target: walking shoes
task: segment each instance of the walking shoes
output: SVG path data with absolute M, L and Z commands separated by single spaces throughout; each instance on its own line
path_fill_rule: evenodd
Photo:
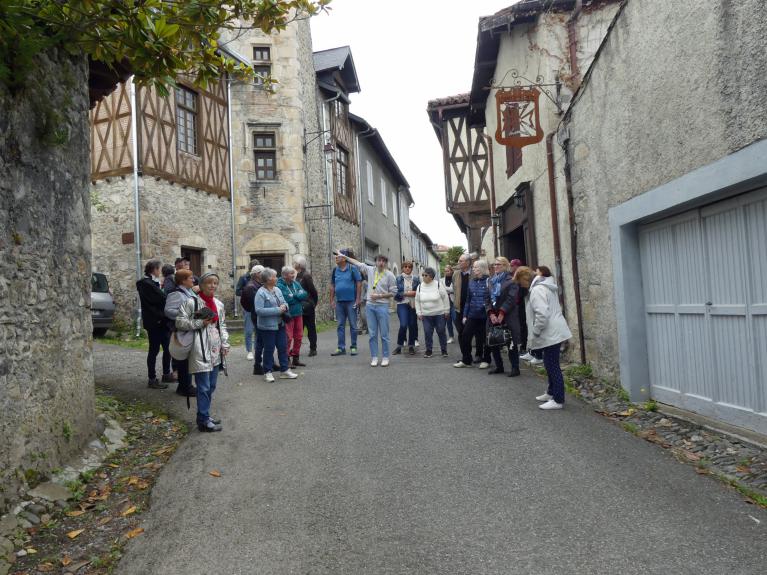
M 218 432 L 222 431 L 222 425 L 215 423 L 212 419 L 208 419 L 208 421 L 204 424 L 198 424 L 199 431 L 204 432 Z
M 337 348 L 335 352 L 331 353 L 331 356 L 336 357 L 334 356 L 338 356 L 345 355 L 346 353 L 345 349 Z
M 352 356 L 356 356 L 358 353 L 357 347 L 353 346 L 350 349 L 350 355 Z
M 528 352 L 520 356 L 520 359 L 526 361 L 530 361 L 535 358 L 533 357 L 531 353 Z
M 371 364 L 370 362 L 371 367 L 377 367 L 378 365 L 378 359 L 377 357 L 373 357 L 372 359 L 371 357 Z
M 552 396 L 547 393 L 545 393 L 541 395 L 536 397 L 536 400 L 540 402 L 547 402 L 553 399 L 553 396 Z
M 295 373 L 289 369 L 285 371 L 279 373 L 279 379 L 296 379 L 299 375 Z
M 459 361 L 454 364 L 453 365 L 454 368 L 463 368 L 468 367 L 470 366 L 466 364 L 461 361 Z
M 389 359 L 388 357 L 384 357 L 381 361 L 381 366 L 384 367 L 388 366 L 389 364 Z
M 269 383 L 273 383 L 275 380 L 274 376 L 273 376 L 272 372 L 267 372 L 264 376 L 265 381 Z
M 546 410 L 559 410 L 563 409 L 564 405 L 556 402 L 552 399 L 548 401 L 539 405 L 539 409 Z
M 254 356 L 253 352 L 248 352 L 247 355 L 247 360 L 251 361 L 254 360 Z

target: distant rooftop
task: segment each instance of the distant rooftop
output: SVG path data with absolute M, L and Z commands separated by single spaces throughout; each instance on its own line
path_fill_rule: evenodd
M 358 79 L 352 56 L 351 50 L 349 46 L 344 46 L 315 52 L 314 51 L 313 56 L 315 72 L 320 76 L 331 74 L 336 71 L 340 72 L 344 83 L 349 92 L 359 92 L 360 88 Z

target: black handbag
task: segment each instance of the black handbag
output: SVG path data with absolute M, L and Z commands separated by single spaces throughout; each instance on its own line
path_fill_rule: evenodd
M 508 346 L 512 341 L 511 332 L 504 325 L 492 325 L 487 333 L 487 345 L 491 347 Z

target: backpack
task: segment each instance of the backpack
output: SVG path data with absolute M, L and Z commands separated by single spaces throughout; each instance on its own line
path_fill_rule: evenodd
M 240 304 L 243 309 L 251 314 L 255 311 L 254 304 L 255 291 L 254 290 L 255 286 L 250 282 L 249 282 L 242 291 L 240 298 Z

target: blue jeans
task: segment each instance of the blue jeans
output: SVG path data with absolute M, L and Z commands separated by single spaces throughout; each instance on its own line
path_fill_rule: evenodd
M 397 339 L 397 346 L 404 346 L 407 337 L 408 345 L 412 347 L 417 337 L 417 315 L 415 309 L 404 303 L 400 303 L 396 305 L 397 316 L 400 324 Z
M 346 347 L 345 334 L 345 326 L 348 318 L 349 326 L 350 324 L 351 347 L 357 348 L 357 336 L 358 332 L 357 319 L 357 311 L 354 306 L 356 302 L 350 301 L 337 302 L 336 303 L 337 334 L 338 348 L 344 351 Z
M 422 320 L 425 336 L 426 351 L 432 351 L 433 341 L 433 330 L 436 329 L 440 344 L 440 348 L 442 352 L 446 352 L 447 346 L 447 339 L 445 329 L 446 318 L 442 315 L 436 315 L 432 316 L 423 316 Z
M 283 325 L 276 330 L 260 330 L 263 346 L 263 370 L 265 374 L 273 371 L 274 364 L 274 351 L 276 346 L 280 367 L 280 371 L 284 372 L 288 370 L 287 336 L 285 326 Z
M 197 391 L 196 395 L 197 401 L 197 413 L 196 420 L 198 425 L 202 425 L 206 424 L 210 417 L 209 412 L 213 394 L 216 388 L 217 380 L 219 372 L 219 366 L 215 366 L 212 371 L 206 372 L 199 372 L 194 374 Z
M 455 321 L 455 309 L 454 304 L 451 300 L 450 304 L 449 319 L 446 323 L 447 332 L 450 338 L 454 338 L 454 328 L 453 324 Z
M 250 353 L 253 349 L 253 336 L 255 331 L 255 327 L 251 313 L 245 312 L 244 315 L 244 323 L 245 343 L 246 351 Z
M 548 347 L 542 348 L 544 366 L 546 370 L 548 379 L 548 386 L 547 393 L 553 397 L 554 401 L 561 404 L 565 402 L 565 393 L 563 376 L 560 365 L 560 344 L 556 344 Z
M 371 358 L 378 358 L 378 336 L 380 331 L 382 345 L 382 358 L 389 358 L 389 308 L 388 304 L 371 304 L 369 301 L 366 306 L 366 314 L 368 325 Z

